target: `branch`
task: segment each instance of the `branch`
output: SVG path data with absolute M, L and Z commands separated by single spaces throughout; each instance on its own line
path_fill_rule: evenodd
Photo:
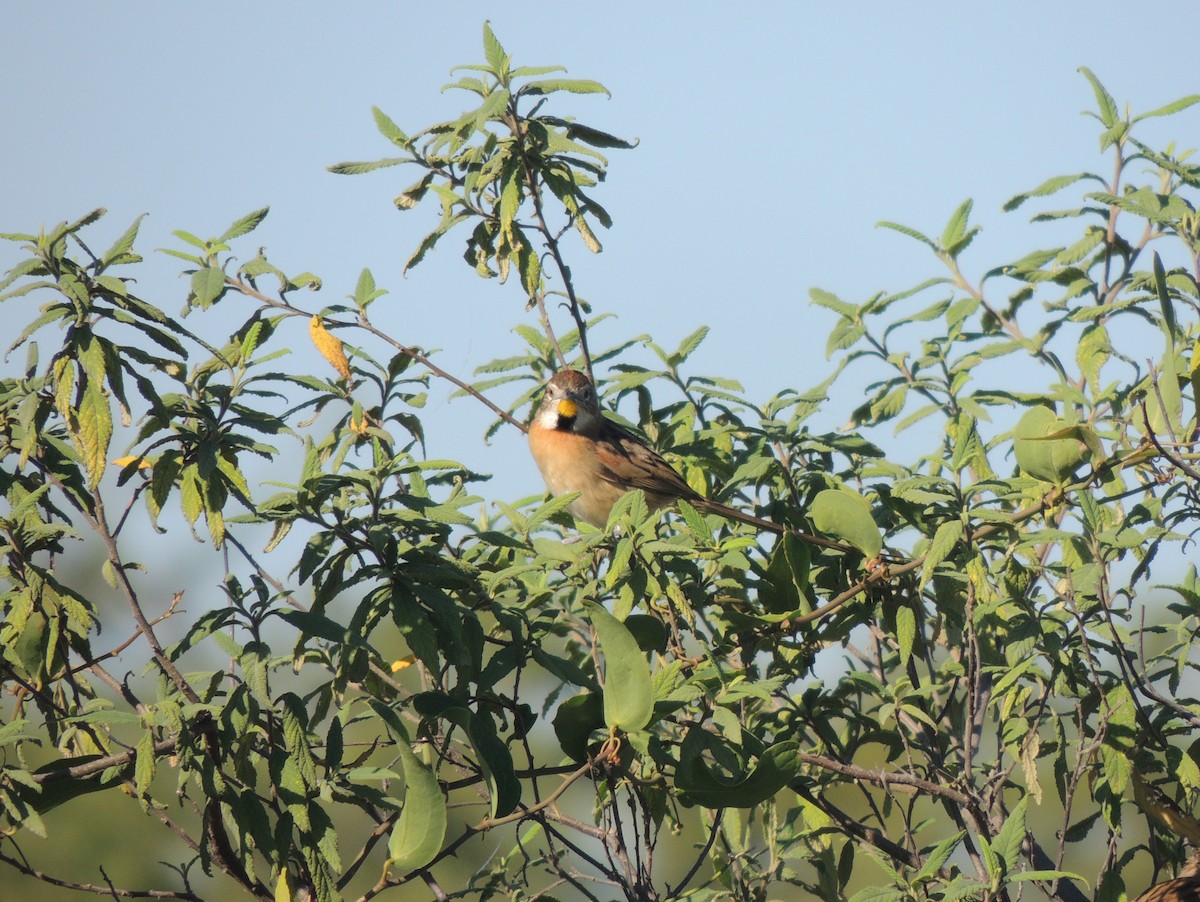
M 576 325 L 580 343 L 580 349 L 588 378 L 595 383 L 591 358 L 587 340 L 586 325 L 581 314 L 570 271 L 562 257 L 558 238 L 551 231 L 545 217 L 541 189 L 534 169 L 529 160 L 525 144 L 525 130 L 521 125 L 521 118 L 517 112 L 514 104 L 510 104 L 509 119 L 506 123 L 516 139 L 515 146 L 519 155 L 527 190 L 533 205 L 538 229 L 541 233 L 562 279 L 568 302 L 566 306 Z M 544 308 L 544 299 L 539 297 L 537 301 L 543 320 L 544 327 L 559 353 L 561 363 L 566 363 L 556 337 L 549 329 L 549 321 Z
M 136 890 L 117 888 L 110 884 L 102 886 L 88 883 L 80 883 L 57 878 L 36 869 L 17 859 L 0 852 L 0 862 L 9 865 L 19 872 L 47 884 L 66 889 L 122 898 L 173 899 L 188 900 L 192 902 L 205 902 L 202 898 L 189 891 L 151 890 Z
M 433 363 L 427 356 L 416 349 L 398 342 L 369 322 L 363 314 L 357 323 L 330 321 L 331 328 L 346 328 L 357 326 L 383 341 L 404 355 L 424 366 L 436 376 L 449 382 L 467 394 L 477 399 L 499 417 L 524 432 L 528 430 L 525 425 L 471 386 Z M 273 298 L 261 292 L 248 283 L 236 278 L 226 276 L 226 285 L 274 309 L 282 310 L 291 315 L 310 317 L 311 315 L 278 298 Z
M 833 804 L 822 798 L 817 797 L 806 788 L 797 784 L 792 784 L 791 788 L 801 797 L 815 806 L 833 819 L 844 833 L 869 843 L 896 861 L 910 868 L 919 868 L 921 863 L 918 856 L 887 838 L 879 829 L 865 826 L 852 818 Z M 941 869 L 939 876 L 948 881 L 953 875 Z
M 98 490 L 93 490 L 92 495 L 95 512 L 91 525 L 104 544 L 115 578 L 130 607 L 132 615 L 140 633 L 146 637 L 157 665 L 174 684 L 182 695 L 193 704 L 200 703 L 200 698 L 166 654 L 142 608 L 136 592 L 128 578 L 115 538 L 107 524 L 103 498 Z
M 476 832 L 482 832 L 501 825 L 522 820 L 554 804 L 561 795 L 576 781 L 590 772 L 593 766 L 589 761 L 570 774 L 556 789 L 540 802 L 530 806 L 526 806 L 506 816 L 498 818 L 485 818 L 470 829 Z
M 944 798 L 964 807 L 974 806 L 974 800 L 963 792 L 902 772 L 873 771 L 820 755 L 798 752 L 797 755 L 804 763 L 845 775 L 861 781 L 873 783 L 882 786 L 908 786 Z
M 713 812 L 713 823 L 707 840 L 704 846 L 700 851 L 688 872 L 683 877 L 674 890 L 666 884 L 666 900 L 681 898 L 681 892 L 690 882 L 707 858 L 720 830 L 724 809 L 719 809 Z
M 89 777 L 113 767 L 124 767 L 133 763 L 137 756 L 136 748 L 128 751 L 91 760 L 85 763 L 60 769 L 32 774 L 33 780 L 40 785 Z M 175 752 L 178 740 L 172 738 L 154 742 L 154 752 L 156 756 Z
M 1087 477 L 1061 489 L 1053 488 L 1036 503 L 1011 513 L 1005 522 L 987 523 L 969 534 L 965 541 L 975 543 L 1003 529 L 1009 529 L 1057 504 L 1070 493 L 1078 491 L 1092 484 L 1102 470 L 1140 462 L 1147 452 L 1136 449 L 1127 455 L 1094 467 Z M 822 606 L 808 613 L 782 622 L 783 626 L 796 627 L 818 620 L 832 613 L 872 585 L 911 571 L 923 565 L 927 556 L 923 555 L 901 563 L 885 562 L 866 576 Z
M 1200 484 L 1200 472 L 1183 460 L 1167 451 L 1165 447 L 1161 444 L 1154 431 L 1149 428 L 1149 416 L 1144 397 L 1139 403 L 1147 429 L 1147 436 L 1157 451 L 1175 467 L 1180 470 L 1195 482 Z M 1161 410 L 1166 411 L 1166 406 L 1162 399 L 1156 379 L 1154 385 Z M 1152 377 L 1155 369 L 1151 367 Z

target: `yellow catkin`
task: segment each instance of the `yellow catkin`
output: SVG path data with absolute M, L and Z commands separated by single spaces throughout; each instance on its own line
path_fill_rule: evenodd
M 133 456 L 125 456 L 112 461 L 112 465 L 123 468 L 139 458 Z M 140 459 L 138 466 L 139 469 L 148 469 L 152 467 L 152 463 L 148 460 L 144 459 Z
M 344 378 L 349 380 L 351 376 L 349 363 L 340 341 L 326 329 L 320 316 L 314 314 L 310 321 L 310 337 L 315 347 L 321 354 L 337 371 Z

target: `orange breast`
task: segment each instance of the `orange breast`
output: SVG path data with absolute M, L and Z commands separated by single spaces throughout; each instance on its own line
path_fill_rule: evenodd
M 532 454 L 550 492 L 556 496 L 573 492 L 582 494 L 567 507 L 569 511 L 578 518 L 601 528 L 605 526 L 612 506 L 622 493 L 617 487 L 601 477 L 592 442 L 574 433 L 561 430 L 539 428 L 535 426 L 529 431 L 529 441 Z

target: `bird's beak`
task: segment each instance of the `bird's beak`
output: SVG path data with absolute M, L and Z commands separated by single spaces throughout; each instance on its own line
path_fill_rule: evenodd
M 564 398 L 558 402 L 557 409 L 559 416 L 564 418 L 571 419 L 576 417 L 577 413 L 577 404 L 572 398 Z

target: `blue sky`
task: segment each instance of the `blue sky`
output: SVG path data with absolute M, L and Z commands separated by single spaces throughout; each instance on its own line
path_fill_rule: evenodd
M 613 98 L 566 97 L 556 109 L 641 143 L 634 151 L 612 152 L 609 181 L 597 193 L 616 221 L 597 258 L 572 247 L 577 288 L 597 308 L 620 317 L 592 339 L 595 346 L 647 331 L 668 348 L 701 324 L 713 330 L 695 359 L 695 371 L 738 377 L 753 398 L 813 385 L 828 373 L 823 344 L 832 318 L 808 303 L 808 288 L 818 285 L 853 300 L 909 286 L 936 272 L 918 246 L 874 224 L 888 218 L 937 234 L 957 204 L 972 196 L 982 233 L 963 261 L 971 276 L 1053 241 L 1046 227 L 1028 227 L 1027 213 L 1001 214 L 1002 201 L 1052 175 L 1110 165 L 1098 155 L 1095 123 L 1079 115 L 1093 99 L 1077 67 L 1090 66 L 1117 99 L 1143 111 L 1200 89 L 1193 42 L 1200 15 L 1191 1 L 1167 0 L 1143 11 L 1116 1 L 1020 3 L 774 4 L 601 4 L 207 3 L 12 4 L 3 15 L 9 39 L 0 63 L 5 164 L 0 170 L 0 231 L 29 231 L 104 205 L 111 213 L 93 233 L 101 246 L 146 211 L 140 246 L 150 261 L 137 287 L 170 312 L 180 308 L 186 289 L 174 260 L 150 251 L 173 244 L 172 228 L 214 235 L 243 213 L 269 204 L 273 213 L 243 250 L 249 256 L 261 243 L 285 271 L 316 271 L 326 282 L 313 307 L 340 301 L 365 265 L 391 293 L 374 308 L 378 323 L 403 342 L 441 348 L 440 365 L 464 377 L 481 362 L 517 351 L 513 325 L 526 320 L 519 288 L 480 281 L 462 262 L 453 240 L 404 280 L 400 267 L 436 212 L 396 213 L 390 198 L 414 178 L 402 169 L 351 178 L 329 174 L 327 164 L 389 154 L 369 117 L 375 103 L 410 130 L 460 113 L 468 98 L 438 92 L 453 65 L 481 61 L 480 32 L 485 17 L 519 64 L 565 64 L 573 76 L 599 79 Z M 435 398 L 428 413 L 432 456 L 457 456 L 478 470 L 506 474 L 486 491 L 509 499 L 541 490 L 540 479 L 513 429 L 484 446 L 485 413 L 470 401 Z M 1198 144 L 1200 113 L 1196 108 L 1142 131 L 1145 137 Z M 819 426 L 836 427 L 862 398 L 834 396 Z M 308 345 L 304 325 L 295 323 L 294 346 Z M 11 250 L 0 247 L 0 269 L 15 261 Z

